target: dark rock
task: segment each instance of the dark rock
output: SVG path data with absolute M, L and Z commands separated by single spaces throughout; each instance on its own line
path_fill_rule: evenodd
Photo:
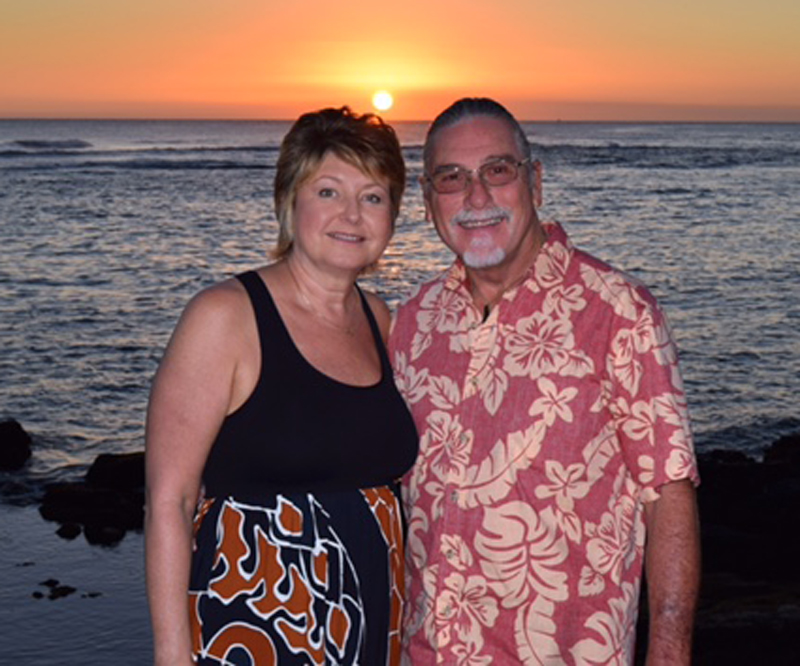
M 777 440 L 765 451 L 764 462 L 769 464 L 776 463 L 781 463 L 790 465 L 796 468 L 800 468 L 800 433 L 791 434 L 783 436 Z
M 143 508 L 144 500 L 143 491 L 118 491 L 102 488 L 97 488 L 82 482 L 52 484 L 46 487 L 44 497 L 39 510 L 44 519 L 62 523 L 79 523 L 85 527 L 111 527 L 123 530 L 132 529 L 142 529 L 144 515 Z
M 86 479 L 87 483 L 93 486 L 118 490 L 135 490 L 143 488 L 145 483 L 144 458 L 143 451 L 123 454 L 100 454 L 95 460 L 87 472 Z
M 799 433 L 778 439 L 765 453 L 764 462 L 758 462 L 736 451 L 713 451 L 697 456 L 702 482 L 698 490 L 702 547 L 702 583 L 695 635 L 694 664 L 767 664 L 774 666 L 800 663 L 800 488 L 800 437 Z
M 48 597 L 48 598 L 52 600 L 65 597 L 70 595 L 78 591 L 74 587 L 66 585 L 59 585 L 59 586 L 52 588 Z
M 90 545 L 109 546 L 113 546 L 120 542 L 126 534 L 126 530 L 119 527 L 104 525 L 90 525 L 85 526 L 84 534 L 87 541 Z
M 81 534 L 82 530 L 81 526 L 79 524 L 70 522 L 62 525 L 56 530 L 56 534 L 62 538 L 69 540 L 71 540 L 75 538 Z
M 722 463 L 723 464 L 749 464 L 755 462 L 752 458 L 740 451 L 729 449 L 713 449 L 698 456 L 698 458 L 706 464 Z
M 0 470 L 7 471 L 13 471 L 21 468 L 31 456 L 31 437 L 15 419 L 10 419 L 0 422 Z
M 56 533 L 65 538 L 75 538 L 82 530 L 87 541 L 94 545 L 114 545 L 124 538 L 126 530 L 143 528 L 144 515 L 144 454 L 140 452 L 125 454 L 100 454 L 87 472 L 85 482 L 72 482 L 51 484 L 45 487 L 44 497 L 39 508 L 42 518 L 63 524 Z

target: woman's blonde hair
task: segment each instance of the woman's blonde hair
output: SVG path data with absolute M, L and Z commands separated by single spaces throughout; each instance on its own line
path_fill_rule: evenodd
M 358 115 L 345 106 L 337 109 L 329 108 L 302 115 L 294 124 L 282 141 L 274 184 L 275 213 L 279 224 L 279 235 L 273 255 L 276 259 L 286 256 L 292 249 L 294 238 L 294 206 L 298 189 L 316 170 L 326 155 L 331 154 L 375 178 L 388 179 L 392 220 L 393 224 L 398 214 L 406 179 L 405 165 L 400 145 L 394 130 L 379 117 L 370 113 Z

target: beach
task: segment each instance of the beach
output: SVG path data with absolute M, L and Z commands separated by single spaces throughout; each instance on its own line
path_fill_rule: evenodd
M 18 472 L 0 472 L 0 530 L 4 545 L 0 565 L 6 584 L 0 594 L 3 652 L 13 664 L 147 664 L 150 648 L 144 589 L 141 532 L 129 529 L 114 545 L 90 545 L 83 533 L 70 540 L 57 535 L 58 524 L 41 519 L 38 507 L 48 484 L 80 481 L 99 454 L 141 452 L 148 387 L 166 341 L 184 304 L 198 289 L 263 263 L 276 234 L 271 198 L 277 148 L 288 124 L 275 122 L 0 121 L 0 396 L 0 419 L 16 418 L 32 436 L 32 459 Z M 653 290 L 669 317 L 679 348 L 698 451 L 718 451 L 747 458 L 725 462 L 751 474 L 772 442 L 800 430 L 796 397 L 800 384 L 800 125 L 688 125 L 529 123 L 525 127 L 545 168 L 543 217 L 560 220 L 575 243 L 635 276 Z M 416 286 L 452 260 L 424 219 L 419 179 L 424 125 L 399 125 L 410 178 L 395 236 L 378 271 L 361 281 L 395 306 Z M 772 596 L 794 628 L 797 596 Z M 731 528 L 722 521 L 714 543 L 723 543 Z M 75 590 L 51 599 L 51 591 L 61 585 Z M 724 582 L 723 569 L 709 572 L 711 581 Z

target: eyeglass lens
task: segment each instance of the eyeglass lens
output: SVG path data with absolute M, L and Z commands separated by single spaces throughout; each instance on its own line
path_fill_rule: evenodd
M 477 169 L 477 175 L 485 185 L 495 187 L 507 184 L 514 180 L 518 174 L 518 164 L 509 160 L 501 159 L 486 163 Z M 440 193 L 453 193 L 465 190 L 472 178 L 472 171 L 459 166 L 453 167 L 433 174 L 431 181 L 435 190 Z

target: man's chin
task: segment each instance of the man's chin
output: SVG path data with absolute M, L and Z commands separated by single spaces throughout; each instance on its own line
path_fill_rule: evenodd
M 462 260 L 467 267 L 474 269 L 483 269 L 496 267 L 502 263 L 506 257 L 506 253 L 499 247 L 489 251 L 485 250 L 478 251 L 468 250 L 462 255 Z

